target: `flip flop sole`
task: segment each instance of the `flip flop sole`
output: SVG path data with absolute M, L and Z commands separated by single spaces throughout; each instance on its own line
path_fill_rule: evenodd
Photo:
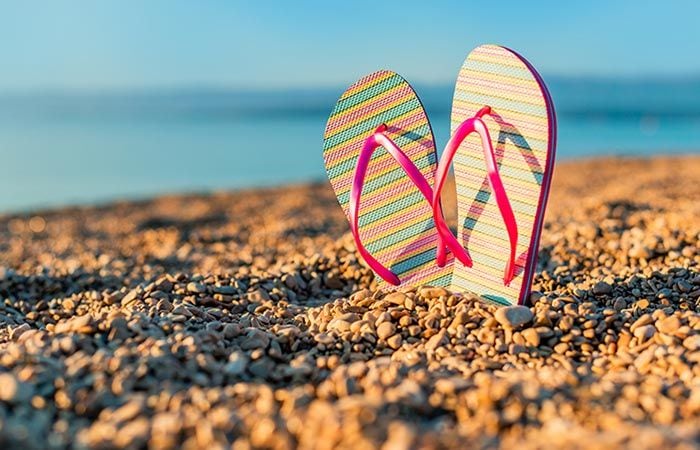
M 332 112 L 325 130 L 323 155 L 328 176 L 343 211 L 349 218 L 349 197 L 357 160 L 366 138 L 373 134 L 376 128 L 383 123 L 388 126 L 387 135 L 399 146 L 418 168 L 428 183 L 432 186 L 437 160 L 432 130 L 421 103 L 411 86 L 398 74 L 388 71 L 378 71 L 360 79 L 343 93 Z M 422 285 L 449 286 L 452 272 L 451 256 L 444 268 L 438 268 L 435 260 L 438 238 L 432 218 L 432 208 L 400 166 L 385 149 L 381 148 L 374 153 L 367 171 L 359 212 L 359 230 L 361 239 L 368 251 L 402 280 L 400 287 Z M 377 276 L 379 288 L 390 289 L 395 288 Z
M 525 304 L 529 297 L 554 162 L 556 135 L 556 122 L 554 108 L 547 90 L 540 76 L 526 60 L 511 50 L 496 45 L 483 45 L 470 52 L 460 71 L 454 95 L 451 122 L 453 131 L 465 120 L 472 117 L 485 105 L 490 106 L 496 117 L 485 116 L 483 120 L 488 127 L 503 183 L 515 215 L 518 231 L 518 242 L 515 277 L 507 287 L 503 282 L 504 269 L 509 256 L 510 246 L 505 226 L 487 179 L 487 173 L 480 140 L 476 134 L 465 140 L 455 155 L 454 162 L 458 204 L 459 238 L 473 259 L 473 268 L 468 268 L 455 263 L 452 290 L 472 292 L 499 304 Z

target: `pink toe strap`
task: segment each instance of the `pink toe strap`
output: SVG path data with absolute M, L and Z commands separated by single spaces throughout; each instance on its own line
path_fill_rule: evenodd
M 357 161 L 354 177 L 350 193 L 349 206 L 350 226 L 359 253 L 375 273 L 392 285 L 398 286 L 400 282 L 398 276 L 384 266 L 370 254 L 361 242 L 359 230 L 359 213 L 360 199 L 368 165 L 375 150 L 382 146 L 396 160 L 429 203 L 433 203 L 433 191 L 421 172 L 407 156 L 385 133 L 388 129 L 386 125 L 382 124 L 366 139 Z M 442 236 L 438 235 L 439 240 L 436 258 L 439 266 L 444 267 L 446 260 L 447 247 L 451 244 L 445 243 Z M 434 220 L 445 224 L 441 205 L 434 209 Z M 456 242 L 455 236 L 449 236 Z
M 432 203 L 434 207 L 439 204 L 442 189 L 454 156 L 462 142 L 473 132 L 477 132 L 480 137 L 486 163 L 489 183 L 504 221 L 510 242 L 510 254 L 504 273 L 504 285 L 508 286 L 514 277 L 518 234 L 517 225 L 514 214 L 500 176 L 488 129 L 481 119 L 485 114 L 490 114 L 491 110 L 488 106 L 483 108 L 472 118 L 466 120 L 459 125 L 448 142 L 440 160 L 437 171 Z M 456 239 L 449 239 L 448 235 L 454 238 L 450 230 L 444 223 L 436 220 L 436 227 L 446 243 L 458 259 L 466 255 L 466 251 Z

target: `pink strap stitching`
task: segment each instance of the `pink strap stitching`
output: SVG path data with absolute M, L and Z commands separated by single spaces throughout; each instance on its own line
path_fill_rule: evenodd
M 464 140 L 473 132 L 477 132 L 480 136 L 488 173 L 488 179 L 506 227 L 510 243 L 510 256 L 504 272 L 504 285 L 508 286 L 514 277 L 518 234 L 516 220 L 500 176 L 488 129 L 481 119 L 485 114 L 490 114 L 491 108 L 487 106 L 479 111 L 474 117 L 466 120 L 457 128 L 447 144 L 440 161 L 438 167 L 433 195 L 433 206 L 439 203 L 442 189 L 455 153 Z M 461 260 L 460 254 L 466 252 L 462 245 L 457 242 L 457 247 L 453 247 L 456 240 L 444 239 L 457 258 Z M 448 227 L 436 221 L 437 230 L 445 239 L 447 235 L 454 237 Z
M 351 229 L 358 251 L 373 271 L 389 283 L 396 286 L 400 285 L 400 281 L 397 275 L 385 267 L 368 252 L 361 241 L 359 231 L 359 206 L 366 173 L 372 155 L 377 148 L 384 147 L 392 157 L 396 160 L 429 203 L 433 204 L 432 198 L 433 192 L 428 183 L 412 161 L 406 155 L 384 132 L 389 128 L 383 124 L 377 128 L 373 134 L 366 139 L 358 159 L 349 198 L 349 212 Z M 438 235 L 439 243 L 436 258 L 439 267 L 443 267 L 446 262 L 447 247 L 455 243 L 445 243 L 442 236 Z M 439 203 L 433 210 L 434 219 L 444 225 L 444 217 L 442 211 L 442 207 Z M 450 238 L 458 243 L 450 233 Z

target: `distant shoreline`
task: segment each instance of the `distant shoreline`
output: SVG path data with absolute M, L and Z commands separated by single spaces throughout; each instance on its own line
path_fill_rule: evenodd
M 178 191 L 110 198 L 95 201 L 71 202 L 64 204 L 39 206 L 15 209 L 4 211 L 0 208 L 0 221 L 15 218 L 27 218 L 32 216 L 49 215 L 59 215 L 65 212 L 81 210 L 102 210 L 117 207 L 131 207 L 146 206 L 155 201 L 162 199 L 202 199 L 232 195 L 254 195 L 305 187 L 317 185 L 324 185 L 328 182 L 321 176 L 307 181 L 235 188 L 209 189 L 198 189 Z M 559 161 L 556 164 L 557 169 L 570 171 L 578 166 L 584 167 L 593 164 L 605 163 L 610 166 L 607 170 L 614 170 L 615 165 L 621 163 L 636 163 L 643 162 L 655 164 L 662 164 L 667 161 L 687 160 L 694 164 L 700 164 L 700 149 L 695 152 L 689 150 L 687 153 L 659 156 L 628 156 L 624 155 L 604 157 L 595 156 Z

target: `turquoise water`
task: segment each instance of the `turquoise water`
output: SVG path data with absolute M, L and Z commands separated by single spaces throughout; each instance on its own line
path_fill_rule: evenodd
M 141 198 L 168 192 L 207 191 L 325 179 L 321 151 L 321 140 L 327 114 L 342 89 L 330 89 L 322 91 L 238 92 L 201 90 L 150 92 L 71 94 L 17 94 L 0 96 L 0 211 L 19 211 L 70 204 L 101 202 L 126 198 Z M 700 81 L 653 82 L 618 82 L 565 80 L 552 82 L 550 86 L 557 107 L 559 130 L 558 158 L 562 160 L 608 155 L 644 155 L 697 153 L 700 148 Z M 449 130 L 450 87 L 417 87 L 429 112 L 439 148 L 447 141 Z

